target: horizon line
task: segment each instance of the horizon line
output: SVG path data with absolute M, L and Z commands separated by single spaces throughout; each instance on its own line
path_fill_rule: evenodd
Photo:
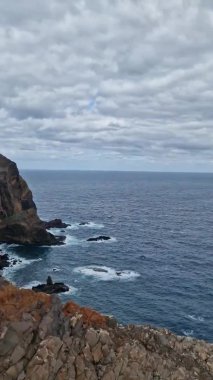
M 31 168 L 33 169 L 25 168 L 20 168 L 21 171 L 38 171 L 43 172 L 47 171 L 52 172 L 105 172 L 124 173 L 148 173 L 175 174 L 213 174 L 213 171 L 186 171 L 171 171 L 151 170 L 122 170 L 98 169 L 51 169 Z

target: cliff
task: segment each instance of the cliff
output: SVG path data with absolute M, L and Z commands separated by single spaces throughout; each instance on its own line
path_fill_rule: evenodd
M 90 309 L 81 307 L 72 302 L 62 305 L 57 297 L 16 288 L 0 277 L 0 302 L 1 306 L 0 331 L 0 380 L 7 380 L 145 380 L 213 380 L 213 345 L 189 338 L 177 336 L 165 329 L 156 329 L 149 326 L 118 326 L 115 321 Z
M 47 232 L 43 224 L 37 214 L 36 206 L 33 200 L 32 193 L 28 187 L 28 185 L 20 175 L 18 170 L 16 164 L 0 154 L 0 242 L 22 244 L 47 245 L 58 244 L 58 240 L 51 234 Z

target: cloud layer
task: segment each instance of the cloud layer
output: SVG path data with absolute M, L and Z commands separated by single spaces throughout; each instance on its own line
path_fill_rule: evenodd
M 23 167 L 44 166 L 51 168 L 58 162 L 63 168 L 101 168 L 100 159 L 104 168 L 143 170 L 149 169 L 164 170 L 213 170 L 213 4 L 211 0 L 110 0 L 55 0 L 30 2 L 23 0 L 15 8 L 12 0 L 0 1 L 0 131 L 1 151 L 22 163 Z

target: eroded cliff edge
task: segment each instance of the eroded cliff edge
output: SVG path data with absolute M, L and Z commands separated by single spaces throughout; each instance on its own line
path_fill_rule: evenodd
M 147 326 L 119 326 L 109 318 L 87 308 L 82 308 L 70 301 L 64 307 L 57 296 L 50 296 L 40 293 L 34 293 L 30 290 L 18 289 L 0 277 L 0 302 L 1 306 L 0 331 L 0 376 L 1 380 L 120 380 L 213 380 L 213 345 L 204 342 L 189 338 L 177 336 L 165 329 L 157 329 Z
M 51 245 L 58 244 L 58 240 L 51 234 L 47 232 L 42 222 L 39 218 L 37 214 L 36 206 L 33 200 L 32 193 L 24 179 L 20 175 L 16 164 L 7 158 L 0 154 L 0 242 L 9 243 L 43 245 Z

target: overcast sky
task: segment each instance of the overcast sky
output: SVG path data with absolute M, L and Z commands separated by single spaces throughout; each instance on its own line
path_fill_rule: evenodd
M 33 0 L 0 0 L 0 152 L 15 160 L 21 168 L 132 170 L 193 171 L 213 171 L 213 0 Z

